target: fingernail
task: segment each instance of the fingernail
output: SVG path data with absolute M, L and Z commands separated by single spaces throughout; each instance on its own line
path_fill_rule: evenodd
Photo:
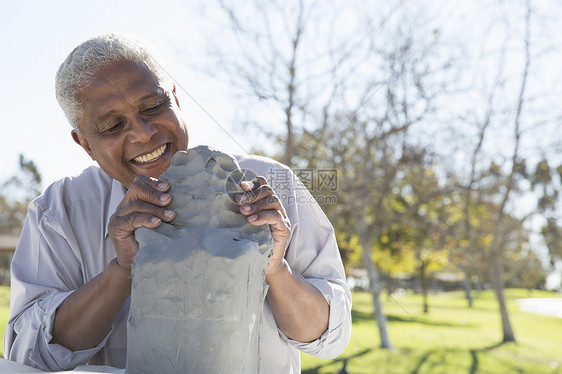
M 253 222 L 254 221 L 259 217 L 255 214 L 256 215 L 249 216 L 248 219 Z
M 244 205 L 243 207 L 242 205 L 242 210 L 246 212 L 249 212 L 251 210 L 251 206 L 249 205 Z
M 163 213 L 166 218 L 172 218 L 175 214 L 176 213 L 172 210 L 165 210 L 164 213 Z
M 168 202 L 171 198 L 171 195 L 170 195 L 166 193 L 167 194 L 163 194 L 160 196 L 160 200 L 163 204 L 164 203 Z
M 246 190 L 250 190 L 254 188 L 254 183 L 250 181 L 242 181 L 240 184 L 243 189 Z
M 151 219 L 151 223 L 156 224 L 161 222 L 160 218 L 156 217 L 152 217 Z
M 161 182 L 157 184 L 158 189 L 159 189 L 163 191 L 167 189 L 168 187 L 168 183 L 164 182 Z

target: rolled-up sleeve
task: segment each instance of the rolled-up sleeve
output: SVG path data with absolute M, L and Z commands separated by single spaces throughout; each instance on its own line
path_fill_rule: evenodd
M 328 327 L 326 331 L 316 340 L 308 343 L 304 343 L 293 340 L 287 337 L 279 330 L 282 337 L 292 346 L 303 352 L 316 357 L 326 359 L 331 359 L 340 355 L 348 344 L 351 333 L 351 323 L 350 316 L 351 296 L 339 282 L 328 281 L 323 279 L 308 279 L 308 282 L 315 286 L 323 294 L 330 306 L 330 311 Z
M 58 292 L 35 302 L 15 319 L 11 323 L 12 338 L 13 343 L 7 354 L 7 358 L 13 361 L 24 363 L 43 370 L 66 370 L 71 369 L 82 363 L 87 361 L 101 349 L 105 343 L 107 337 L 96 347 L 87 350 L 77 351 L 72 351 L 58 344 L 51 343 L 53 326 L 56 310 L 71 292 Z
M 7 359 L 45 370 L 67 370 L 87 361 L 105 344 L 105 338 L 98 347 L 82 351 L 71 351 L 61 345 L 51 343 L 53 326 L 56 310 L 71 293 L 83 284 L 80 265 L 69 243 L 69 239 L 61 235 L 60 222 L 64 217 L 49 217 L 38 204 L 31 203 L 18 245 L 12 261 L 11 306 L 11 316 L 5 331 L 4 344 L 4 354 Z
M 326 216 L 311 194 L 296 177 L 292 177 L 294 183 L 288 190 L 279 190 L 280 197 L 291 222 L 292 230 L 290 243 L 286 253 L 286 259 L 293 270 L 299 272 L 306 280 L 320 291 L 328 302 L 330 308 L 328 328 L 317 340 L 306 343 L 295 341 L 288 338 L 279 330 L 280 336 L 291 346 L 303 352 L 319 358 L 335 358 L 343 352 L 349 341 L 351 333 L 351 293 L 346 281 L 345 272 L 336 239 L 334 229 Z

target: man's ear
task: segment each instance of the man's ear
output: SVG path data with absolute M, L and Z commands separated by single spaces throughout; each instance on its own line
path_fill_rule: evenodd
M 84 149 L 92 159 L 93 160 L 95 161 L 92 151 L 86 138 L 79 134 L 79 132 L 75 129 L 71 130 L 71 135 L 74 141 Z
M 180 108 L 181 110 L 181 106 L 180 106 L 176 91 L 176 87 L 174 83 L 173 87 L 172 92 L 175 99 L 176 103 L 179 109 Z

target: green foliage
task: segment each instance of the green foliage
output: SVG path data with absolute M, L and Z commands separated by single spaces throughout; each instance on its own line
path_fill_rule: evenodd
M 532 181 L 533 182 L 533 186 L 537 184 L 541 184 L 545 185 L 550 183 L 552 180 L 550 169 L 549 165 L 547 160 L 541 160 L 537 165 L 535 170 L 534 177 Z
M 541 230 L 542 235 L 547 248 L 552 259 L 562 259 L 562 226 L 560 222 L 559 205 L 559 195 L 562 190 L 562 164 L 555 169 L 549 166 L 547 160 L 541 160 L 537 165 L 532 180 L 532 186 L 539 193 L 538 210 L 543 216 L 545 222 Z M 560 178 L 552 177 L 557 174 Z
M 496 299 L 491 290 L 478 294 L 473 308 L 467 308 L 462 292 L 453 292 L 430 295 L 431 313 L 423 315 L 420 310 L 421 296 L 409 294 L 383 300 L 388 315 L 390 332 L 396 350 L 390 351 L 379 349 L 376 340 L 377 333 L 373 318 L 371 296 L 365 293 L 353 293 L 353 329 L 351 341 L 342 355 L 334 360 L 320 360 L 302 353 L 303 373 L 335 373 L 342 367 L 344 359 L 348 361 L 347 368 L 350 373 L 359 374 L 386 373 L 417 373 L 421 374 L 438 373 L 484 373 L 488 374 L 521 373 L 562 373 L 562 360 L 560 356 L 562 341 L 559 332 L 562 328 L 562 318 L 520 312 L 515 299 L 533 297 L 561 297 L 551 292 L 508 289 L 506 295 L 514 326 L 518 335 L 518 344 L 499 344 L 501 337 L 498 327 L 500 323 Z
M 21 172 L 9 178 L 0 185 L 0 233 L 20 234 L 19 233 L 27 212 L 27 208 L 31 200 L 40 194 L 41 190 L 41 176 L 34 162 L 27 159 L 21 154 L 19 160 Z
M 505 264 L 505 282 L 508 287 L 512 287 L 532 289 L 538 289 L 543 288 L 547 277 L 547 273 L 543 265 L 537 255 L 532 252 L 521 250 L 521 251 L 513 253 L 507 260 Z
M 338 230 L 340 231 L 336 231 L 336 238 L 340 252 L 344 265 L 347 270 L 351 268 L 361 268 L 361 247 L 357 235 L 352 235 L 342 230 Z
M 547 218 L 547 223 L 543 226 L 541 231 L 546 244 L 549 251 L 550 255 L 554 258 L 562 259 L 562 227 L 558 224 L 556 220 L 552 218 Z
M 34 162 L 26 159 L 22 154 L 19 158 L 20 172 L 7 179 L 7 180 L 0 184 L 0 234 L 19 235 L 27 213 L 28 206 L 31 200 L 40 194 L 41 188 L 41 176 Z M 3 284 L 9 283 L 12 254 L 0 254 L 0 282 Z

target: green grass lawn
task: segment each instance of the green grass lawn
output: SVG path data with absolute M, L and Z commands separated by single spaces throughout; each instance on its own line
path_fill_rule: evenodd
M 429 300 L 430 310 L 428 314 L 423 314 L 421 296 L 410 294 L 391 298 L 383 296 L 384 308 L 389 320 L 388 327 L 394 351 L 380 350 L 378 330 L 373 319 L 372 297 L 366 293 L 353 293 L 353 330 L 350 343 L 342 355 L 334 360 L 320 360 L 302 353 L 303 373 L 336 373 L 342 366 L 344 358 L 348 360 L 347 369 L 351 374 L 370 373 L 410 373 L 414 374 L 435 373 L 499 373 L 562 373 L 562 318 L 551 317 L 521 312 L 515 302 L 517 298 L 538 297 L 561 297 L 558 293 L 511 289 L 506 291 L 511 320 L 517 343 L 501 344 L 501 324 L 496 300 L 492 291 L 485 291 L 476 296 L 473 308 L 469 309 L 463 292 L 450 292 L 431 295 Z
M 9 319 L 9 308 L 10 304 L 9 300 L 10 294 L 10 288 L 6 286 L 0 286 L 0 326 L 2 333 L 2 342 L 0 342 L 0 357 L 4 357 L 3 354 L 3 339 L 4 331 Z
M 303 373 L 337 373 L 345 359 L 349 360 L 347 367 L 350 374 L 395 373 L 425 374 L 430 373 L 456 374 L 461 373 L 497 374 L 514 373 L 562 373 L 562 318 L 544 316 L 520 312 L 515 302 L 516 298 L 539 297 L 560 297 L 559 294 L 539 291 L 511 290 L 506 291 L 512 324 L 518 343 L 498 345 L 501 339 L 500 321 L 495 298 L 493 292 L 487 291 L 477 295 L 473 309 L 468 309 L 462 292 L 453 292 L 430 295 L 430 314 L 421 313 L 421 297 L 417 295 L 396 296 L 392 299 L 384 296 L 384 307 L 389 319 L 389 335 L 394 347 L 393 351 L 379 349 L 379 334 L 373 319 L 371 296 L 365 293 L 353 293 L 353 331 L 351 341 L 343 354 L 335 360 L 320 360 L 302 353 Z M 0 287 L 0 327 L 4 332 L 9 316 L 9 287 Z

